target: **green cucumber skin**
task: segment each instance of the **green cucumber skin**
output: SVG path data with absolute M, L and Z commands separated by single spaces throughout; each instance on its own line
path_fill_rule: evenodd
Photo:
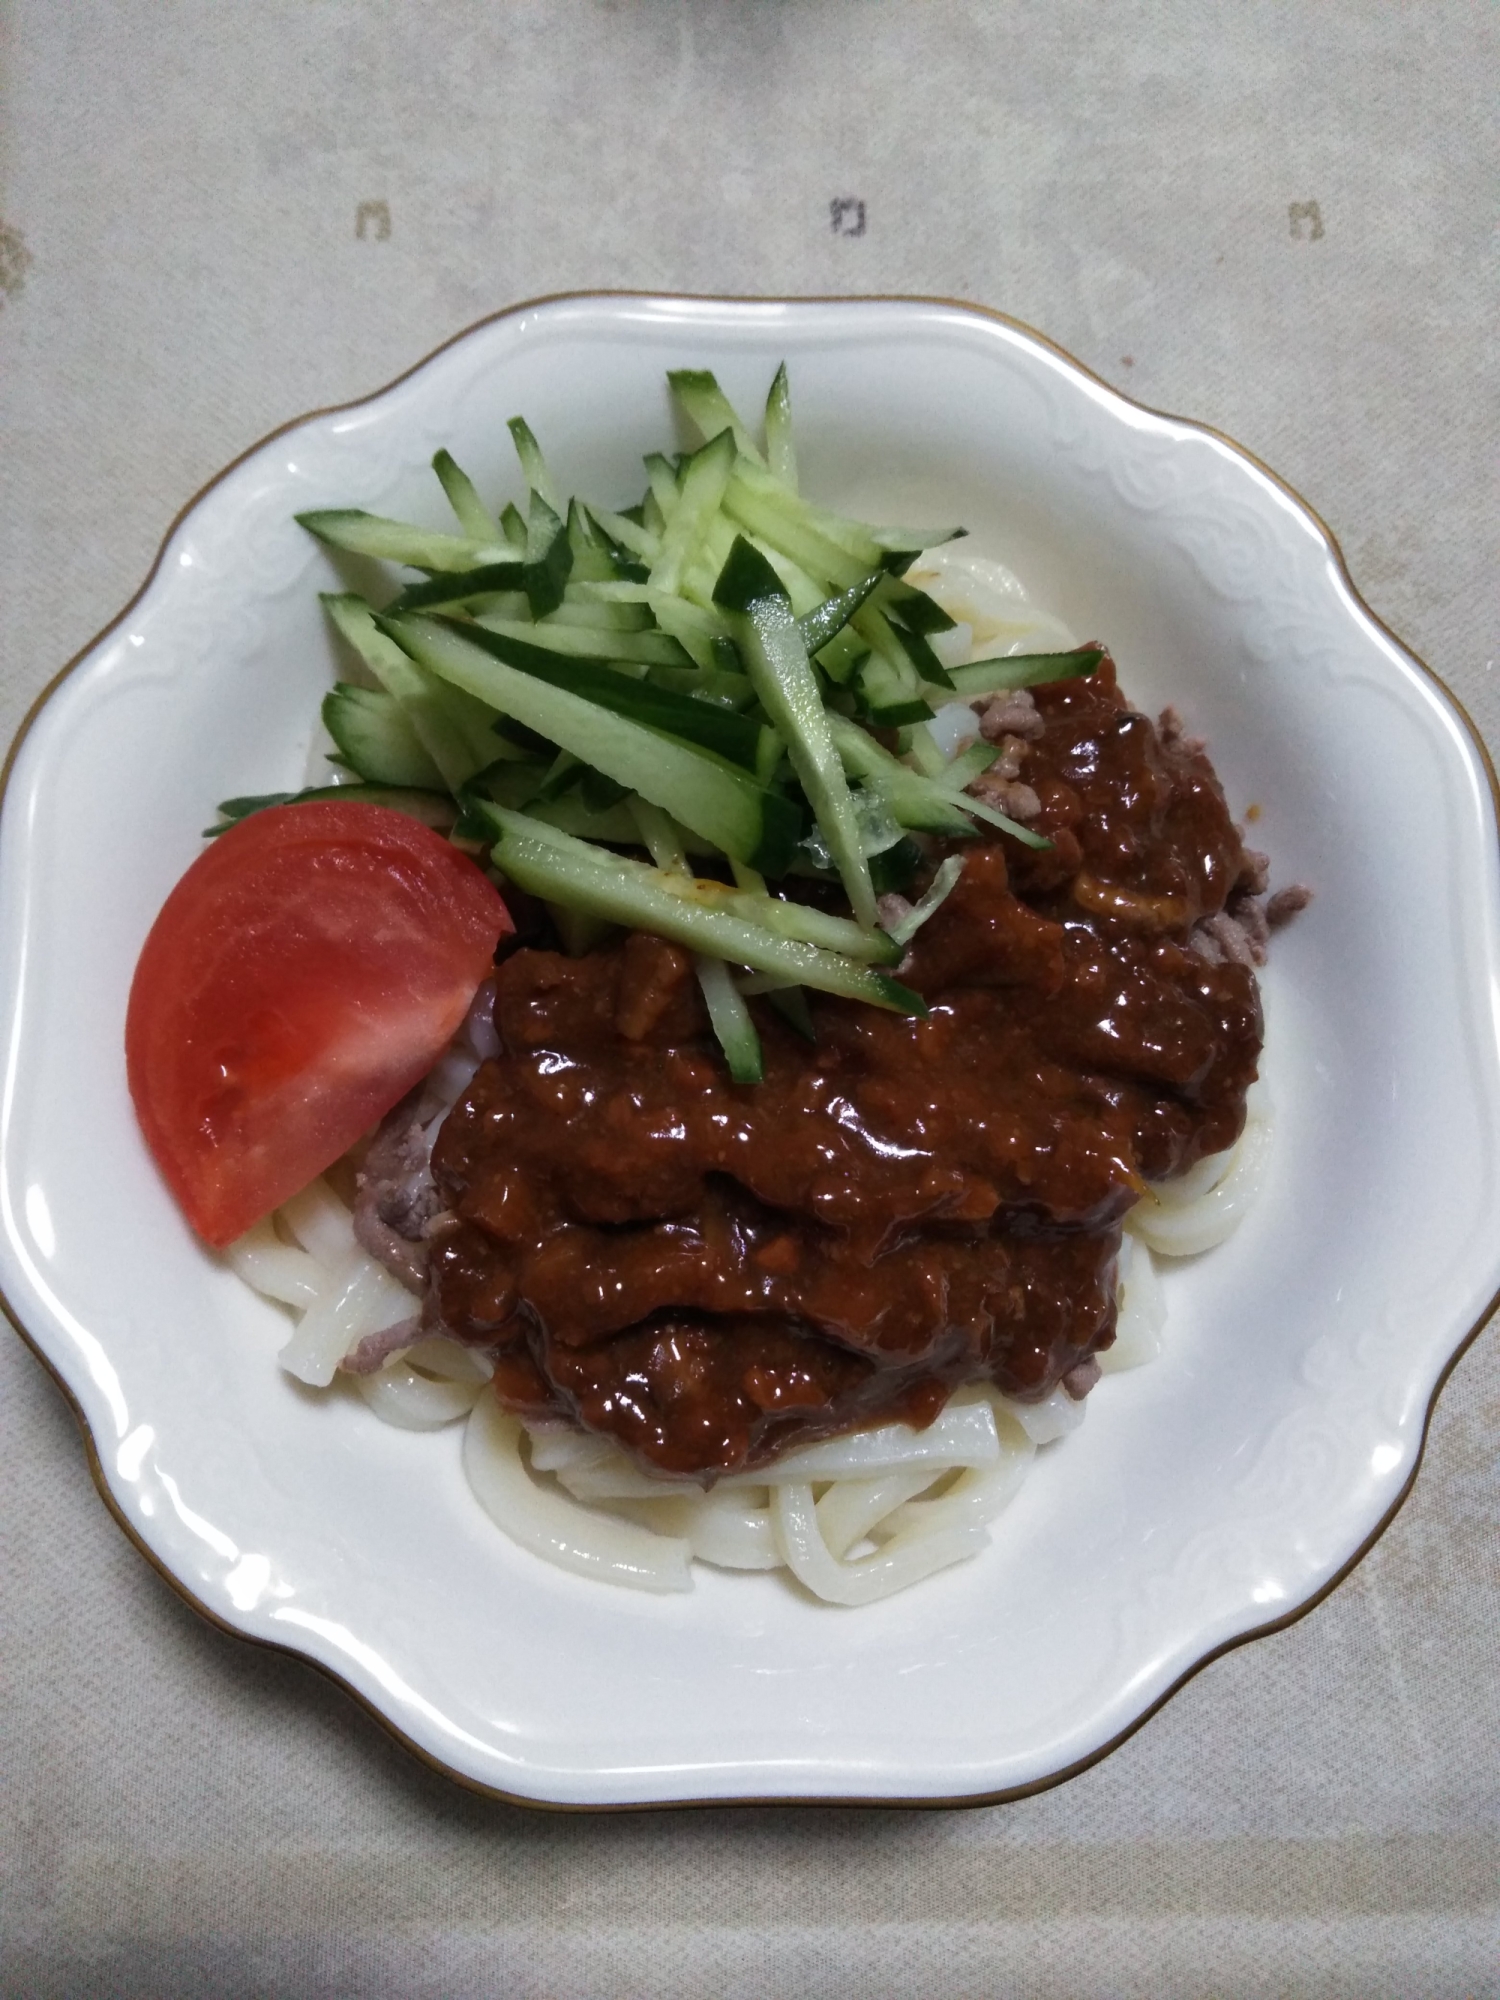
M 472 482 L 446 449 L 440 449 L 432 458 L 432 468 L 440 483 L 465 535 L 481 540 L 503 539 L 499 523 L 484 505 Z
M 443 774 L 425 748 L 400 702 L 389 693 L 340 683 L 323 699 L 322 718 L 344 761 L 366 782 L 385 786 L 439 790 L 444 786 Z
M 759 599 L 745 616 L 742 649 L 763 708 L 785 742 L 791 762 L 832 853 L 857 921 L 872 928 L 877 920 L 874 895 L 855 810 L 816 681 L 789 604 L 781 595 Z
M 328 544 L 358 554 L 423 570 L 457 573 L 518 560 L 523 553 L 506 543 L 486 544 L 469 538 L 424 530 L 353 508 L 305 511 L 295 517 L 299 524 Z
M 952 669 L 950 677 L 955 692 L 963 698 L 1008 691 L 1091 675 L 1107 656 L 1103 647 L 1086 646 L 1059 653 L 1008 656 L 993 660 L 983 660 Z
M 520 621 L 480 616 L 475 622 L 485 630 L 519 643 L 555 653 L 607 663 L 626 661 L 647 666 L 690 667 L 693 660 L 677 640 L 662 631 L 608 631 L 569 624 L 562 617 L 550 613 L 546 621 L 528 625 Z
M 809 654 L 817 654 L 839 634 L 882 581 L 882 571 L 873 571 L 858 584 L 827 599 L 814 610 L 803 615 L 798 622 Z
M 756 771 L 761 744 L 761 725 L 718 703 L 711 703 L 622 674 L 604 658 L 559 654 L 486 626 L 451 624 L 450 630 L 509 666 L 550 684 L 580 694 L 630 719 L 709 750 L 750 771 Z
M 478 569 L 433 577 L 407 587 L 386 608 L 389 613 L 395 614 L 406 611 L 461 604 L 475 598 L 503 591 L 519 591 L 522 586 L 522 563 L 518 561 L 491 565 Z
M 402 703 L 415 731 L 450 791 L 456 792 L 468 778 L 494 760 L 495 749 L 489 735 L 492 711 L 423 670 L 387 635 L 378 630 L 375 614 L 363 599 L 351 594 L 325 594 L 321 600 L 332 621 L 386 692 Z
M 791 862 L 800 833 L 800 816 L 791 801 L 756 784 L 746 773 L 706 752 L 604 709 L 582 697 L 509 665 L 440 621 L 406 617 L 382 622 L 381 628 L 424 666 L 556 743 L 658 806 L 727 853 L 767 874 L 781 874 Z
M 734 984 L 725 961 L 700 955 L 695 958 L 695 969 L 713 1029 L 722 1049 L 732 1082 L 749 1085 L 759 1084 L 764 1078 L 764 1059 L 759 1037 L 745 999 Z
M 205 838 L 215 838 L 251 814 L 279 806 L 329 802 L 371 804 L 398 811 L 444 833 L 453 828 L 459 810 L 449 795 L 413 789 L 361 784 L 340 786 L 314 787 L 295 793 L 279 793 L 238 797 L 221 802 L 217 809 L 224 817 L 223 823 L 203 830 Z
M 500 835 L 492 857 L 497 868 L 524 889 L 552 901 L 564 896 L 575 908 L 627 927 L 649 930 L 700 952 L 900 1013 L 926 1015 L 926 1002 L 886 974 L 854 963 L 818 947 L 775 936 L 736 917 L 699 909 L 670 891 L 663 892 L 653 884 L 654 868 L 607 855 L 505 809 L 477 802 L 476 809 Z

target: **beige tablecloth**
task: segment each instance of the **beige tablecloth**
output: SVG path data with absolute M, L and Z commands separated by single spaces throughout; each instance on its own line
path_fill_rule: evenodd
M 1498 12 L 1482 0 L 1243 0 L 1239 6 L 1080 0 L 351 0 L 0 0 L 0 733 L 136 588 L 173 513 L 224 461 L 288 416 L 371 389 L 483 312 L 531 294 L 607 286 L 736 292 L 924 292 L 977 299 L 1028 320 L 1145 402 L 1210 420 L 1282 472 L 1331 523 L 1368 598 L 1500 740 L 1496 582 Z M 1492 1332 L 1475 1345 L 1444 1394 L 1415 1496 L 1375 1552 L 1313 1616 L 1210 1666 L 1116 1755 L 1060 1790 L 1003 1808 L 933 1814 L 757 1810 L 566 1820 L 476 1800 L 414 1762 L 317 1673 L 204 1627 L 123 1541 L 94 1494 L 63 1399 L 17 1339 L 0 1339 L 4 1701 L 0 1755 L 0 1980 L 7 1995 L 815 1995 L 1472 1995 L 1500 1993 L 1499 1348 Z

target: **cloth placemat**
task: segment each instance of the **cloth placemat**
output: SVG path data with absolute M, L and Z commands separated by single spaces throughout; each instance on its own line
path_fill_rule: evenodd
M 272 0 L 232 8 L 204 0 L 0 0 L 0 737 L 7 741 L 40 688 L 134 592 L 176 510 L 230 457 L 302 410 L 366 393 L 483 313 L 543 292 L 610 287 L 734 293 L 928 293 L 991 304 L 1033 324 L 1142 401 L 1214 423 L 1282 473 L 1333 526 L 1363 593 L 1498 741 L 1496 130 L 1500 13 L 1470 0 L 1252 0 L 1220 10 L 1173 0 L 527 0 Z M 1445 1391 L 1415 1495 L 1369 1559 L 1304 1622 L 1213 1663 L 1114 1756 L 1055 1792 L 976 1812 L 727 1811 L 564 1819 L 477 1800 L 417 1763 L 316 1672 L 203 1625 L 125 1543 L 94 1494 L 66 1405 L 18 1339 L 0 1339 L 0 1539 L 5 1710 L 0 1752 L 0 1990 L 23 1995 L 923 1995 L 1484 1995 L 1500 1993 L 1499 1342 L 1479 1339 Z

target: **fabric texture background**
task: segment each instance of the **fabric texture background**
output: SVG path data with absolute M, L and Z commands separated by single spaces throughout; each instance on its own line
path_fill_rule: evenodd
M 1332 526 L 1366 597 L 1500 743 L 1496 535 L 1499 12 L 1482 0 L 1247 0 L 1228 8 L 1163 0 L 431 0 L 422 8 L 365 0 L 0 0 L 0 739 L 8 741 L 40 688 L 136 590 L 174 513 L 229 458 L 304 409 L 365 394 L 472 320 L 527 295 L 607 287 L 764 294 L 921 292 L 977 300 L 1029 321 L 1136 398 L 1227 430 L 1290 481 Z M 1005 1807 L 946 1813 L 751 1810 L 561 1818 L 477 1800 L 420 1765 L 319 1674 L 210 1630 L 131 1550 L 95 1497 L 66 1405 L 18 1339 L 0 1339 L 0 1537 L 5 1725 L 0 1731 L 0 1986 L 6 1995 L 868 1996 L 1500 1995 L 1500 1346 L 1491 1330 L 1471 1348 L 1442 1398 L 1416 1491 L 1378 1548 L 1312 1616 L 1211 1665 L 1117 1753 L 1063 1788 Z

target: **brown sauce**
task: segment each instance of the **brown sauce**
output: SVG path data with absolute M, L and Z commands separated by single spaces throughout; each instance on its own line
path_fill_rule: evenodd
M 686 953 L 645 935 L 577 959 L 522 948 L 499 968 L 495 1011 L 504 1054 L 483 1066 L 439 1135 L 432 1170 L 453 1219 L 432 1241 L 429 1317 L 462 1339 L 500 1347 L 500 1399 L 526 1415 L 554 1414 L 615 1438 L 650 1469 L 707 1476 L 767 1462 L 790 1444 L 884 1418 L 929 1422 L 956 1384 L 986 1378 L 1012 1396 L 1040 1397 L 1112 1339 L 1119 1224 L 1146 1180 L 1169 1178 L 1238 1137 L 1260 1046 L 1259 995 L 1247 966 L 1208 962 L 1187 945 L 1195 925 L 1222 912 L 1247 863 L 1208 760 L 1124 705 L 1108 660 L 1092 678 L 1036 690 L 1043 726 L 1024 763 L 1052 849 L 1038 854 L 1005 837 L 968 847 L 958 887 L 919 933 L 904 977 L 930 1004 L 922 1021 L 811 994 L 816 1046 L 756 1001 L 767 1073 L 758 1087 L 729 1082 Z

